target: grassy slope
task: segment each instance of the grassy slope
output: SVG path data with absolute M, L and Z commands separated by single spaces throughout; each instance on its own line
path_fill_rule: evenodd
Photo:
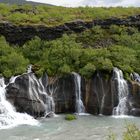
M 66 22 L 69 22 L 77 19 L 81 19 L 87 21 L 93 20 L 96 19 L 103 19 L 112 17 L 116 17 L 123 18 L 127 16 L 138 14 L 140 14 L 140 8 L 123 8 L 119 7 L 115 8 L 92 8 L 88 7 L 84 8 L 80 7 L 81 8 L 68 8 L 52 6 L 42 5 L 37 6 L 29 5 L 23 5 L 19 6 L 13 5 L 0 4 L 0 21 L 9 21 L 15 24 L 34 24 L 36 25 L 41 24 L 49 26 L 54 26 L 58 25 L 63 24 Z M 16 9 L 21 9 L 19 10 L 13 11 Z

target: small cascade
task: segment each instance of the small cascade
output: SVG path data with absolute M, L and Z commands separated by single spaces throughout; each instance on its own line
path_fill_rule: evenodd
M 118 81 L 117 82 L 117 86 L 118 96 L 119 103 L 118 106 L 113 109 L 113 115 L 127 115 L 128 113 L 127 97 L 129 93 L 127 81 L 124 80 L 122 71 L 117 68 L 114 68 L 113 72 L 114 74 L 114 80 Z
M 78 74 L 73 72 L 75 85 L 75 89 L 76 101 L 76 114 L 77 112 L 80 116 L 80 114 L 85 113 L 85 108 L 81 98 L 81 76 Z
M 32 71 L 32 65 L 29 65 L 27 69 L 27 73 L 31 73 Z
M 135 73 L 133 73 L 130 75 L 132 80 L 133 80 L 140 83 L 140 75 L 139 74 L 134 72 Z
M 46 95 L 46 105 L 45 103 L 46 107 L 46 111 L 45 116 L 46 116 L 51 113 L 52 114 L 56 113 L 55 112 L 55 105 L 53 97 L 53 92 L 51 92 L 53 90 L 50 90 L 50 94 L 49 96 L 46 89 L 46 87 L 48 85 L 43 85 L 43 81 L 44 79 L 40 78 L 38 81 L 35 76 L 32 72 L 32 65 L 29 65 L 27 71 L 28 74 L 32 73 L 33 74 L 29 75 L 29 93 L 31 98 L 35 96 L 37 100 L 39 100 L 42 104 L 43 105 L 44 105 L 43 101 L 40 98 L 38 94 L 39 93 Z M 45 79 L 47 77 L 47 75 L 45 75 Z M 45 82 L 46 84 L 46 81 Z
M 55 110 L 55 103 L 53 98 L 53 94 L 51 94 L 47 97 L 49 97 L 48 100 L 48 106 L 47 111 L 48 109 L 47 114 L 51 112 L 53 112 L 54 114 Z
M 46 85 L 43 84 L 43 81 L 47 84 L 48 78 L 48 77 L 45 73 L 45 77 L 42 77 L 45 79 L 40 78 L 39 81 L 42 87 L 43 87 L 43 92 L 44 90 L 47 96 L 47 104 L 45 117 L 46 116 L 50 114 L 56 115 L 55 114 L 55 103 L 53 97 L 54 90 L 53 92 L 54 89 L 52 88 L 54 87 L 50 88 L 49 87 L 49 92 L 50 94 L 47 93 L 47 85 Z
M 103 80 L 100 76 L 98 72 L 97 75 L 97 76 L 99 80 L 101 87 L 102 95 L 100 98 L 98 94 L 100 93 L 96 93 L 97 99 L 98 99 L 99 109 L 99 114 L 102 115 L 103 113 L 104 106 L 105 102 L 105 94 L 103 84 Z
M 0 77 L 0 129 L 4 129 L 18 125 L 24 124 L 31 125 L 37 125 L 38 123 L 38 121 L 34 119 L 34 118 L 29 115 L 28 115 L 25 113 L 20 113 L 16 112 L 14 107 L 13 107 L 11 103 L 6 100 L 6 95 L 5 97 L 6 89 L 5 91 L 6 86 L 4 82 L 4 78 Z
M 17 77 L 21 76 L 19 75 L 17 76 L 12 76 L 9 81 L 9 83 L 14 83 Z
M 43 94 L 46 95 L 45 91 L 43 90 L 44 88 L 43 87 L 36 78 L 34 74 L 32 73 L 30 74 L 28 74 L 29 81 L 29 85 L 28 90 L 29 88 L 28 94 L 29 92 L 29 97 L 32 101 L 36 100 L 40 102 L 42 106 L 45 106 L 44 102 L 42 100 L 39 95 L 39 94 Z M 39 109 L 40 108 L 37 108 L 38 112 L 40 112 Z

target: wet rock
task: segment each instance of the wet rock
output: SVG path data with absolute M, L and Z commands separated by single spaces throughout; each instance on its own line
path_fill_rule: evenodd
M 130 111 L 130 115 L 135 116 L 140 116 L 140 108 L 132 108 Z
M 72 75 L 69 75 L 65 76 L 56 80 L 54 84 L 53 84 L 55 92 L 53 95 L 54 100 L 55 104 L 55 112 L 58 113 L 71 113 L 75 112 L 75 88 L 74 79 Z M 48 87 L 48 89 L 53 85 L 49 84 Z M 49 94 L 49 91 L 48 92 Z
M 41 116 L 45 113 L 46 109 L 45 103 L 46 104 L 47 97 L 43 92 L 41 89 L 41 88 L 37 83 L 36 78 L 32 83 L 31 82 L 29 78 L 34 75 L 31 73 L 29 74 L 24 74 L 16 78 L 16 79 L 14 83 L 11 83 L 7 86 L 6 91 L 7 91 L 6 94 L 7 99 L 13 104 L 18 112 L 25 112 L 33 116 Z M 32 85 L 30 85 L 31 83 Z M 33 89 L 31 89 L 32 87 Z M 33 91 L 34 90 L 34 93 Z
M 55 116 L 55 113 L 54 112 L 50 112 L 46 114 L 45 113 L 45 118 L 51 118 Z
M 140 83 L 138 82 L 133 81 L 129 82 L 129 93 L 130 91 L 128 102 L 129 100 L 130 108 L 130 115 L 139 116 L 140 116 Z
M 9 84 L 6 89 L 7 91 L 6 96 L 9 101 L 13 104 L 18 112 L 25 112 L 36 117 L 43 116 L 46 114 L 46 117 L 53 117 L 52 112 L 59 113 L 76 113 L 76 93 L 75 95 L 76 88 L 74 76 L 70 74 L 63 77 L 49 77 L 45 73 L 40 80 L 36 78 L 33 73 L 28 73 L 17 77 L 14 83 Z M 81 78 L 81 99 L 85 107 L 86 112 L 97 115 L 99 114 L 108 115 L 112 115 L 113 109 L 118 106 L 119 100 L 118 82 L 116 76 L 113 75 L 113 73 L 100 72 L 96 72 L 91 79 L 87 79 Z M 128 115 L 140 116 L 140 83 L 134 81 L 130 81 L 132 82 L 128 82 L 128 88 L 129 92 L 126 98 L 126 103 Z
M 93 78 L 87 81 L 86 82 L 85 99 L 85 104 L 87 112 L 93 114 L 99 114 L 108 115 L 112 115 L 112 111 L 114 107 L 117 103 L 117 99 L 116 86 L 114 82 L 109 75 L 108 77 L 107 75 L 100 72 L 97 72 L 93 77 Z

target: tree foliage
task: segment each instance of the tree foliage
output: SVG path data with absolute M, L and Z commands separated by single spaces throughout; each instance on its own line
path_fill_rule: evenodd
M 112 71 L 113 67 L 117 67 L 121 69 L 124 73 L 126 78 L 129 79 L 129 75 L 134 71 L 140 73 L 140 34 L 138 30 L 133 27 L 129 27 L 112 25 L 109 29 L 103 29 L 98 26 L 79 34 L 74 34 L 68 35 L 64 34 L 62 37 L 52 41 L 44 41 L 37 37 L 25 43 L 23 47 L 11 46 L 10 47 L 2 37 L 0 39 L 0 73 L 8 77 L 12 75 L 24 72 L 26 68 L 29 63 L 33 65 L 33 70 L 37 75 L 41 75 L 46 71 L 50 76 L 63 75 L 68 74 L 74 71 L 79 73 L 85 77 L 90 78 L 97 71 L 102 71 L 110 73 Z M 111 42 L 105 42 L 109 40 Z M 101 47 L 95 47 L 99 45 Z
M 29 63 L 28 59 L 25 59 L 21 52 L 17 52 L 17 50 L 13 48 L 8 45 L 3 37 L 1 37 L 0 40 L 0 73 L 2 73 L 5 77 L 9 77 L 13 75 L 16 75 L 22 73 L 26 71 L 26 68 Z

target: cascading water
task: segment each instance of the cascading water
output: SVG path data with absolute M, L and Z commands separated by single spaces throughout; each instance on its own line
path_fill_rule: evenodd
M 119 103 L 118 106 L 113 109 L 113 115 L 127 115 L 128 113 L 127 97 L 129 92 L 128 87 L 128 85 L 126 81 L 124 80 L 122 71 L 117 68 L 114 68 L 113 72 L 114 74 L 114 80 L 118 81 L 117 82 L 117 86 L 118 96 Z
M 97 76 L 99 80 L 101 87 L 102 95 L 103 96 L 99 97 L 99 93 L 96 93 L 97 99 L 98 99 L 99 109 L 99 114 L 102 115 L 103 113 L 104 106 L 105 100 L 105 94 L 103 84 L 103 80 L 101 76 L 100 77 L 99 73 L 97 73 Z
M 11 103 L 6 100 L 6 95 L 5 97 L 6 89 L 5 91 L 6 86 L 4 82 L 4 78 L 0 77 L 0 128 L 3 129 L 11 127 L 18 125 L 24 124 L 33 125 L 37 125 L 38 123 L 39 122 L 32 117 L 31 116 L 24 113 L 20 113 L 16 112 L 14 107 L 13 107 Z
M 29 65 L 27 69 L 27 73 L 31 73 L 32 71 L 32 65 Z
M 46 109 L 45 117 L 46 116 L 48 116 L 50 114 L 55 115 L 55 103 L 53 97 L 53 92 L 54 94 L 53 88 L 49 88 L 49 90 L 50 96 L 47 92 L 47 90 L 45 86 L 46 86 L 48 85 L 43 85 L 42 81 L 43 81 L 41 77 L 39 80 L 39 82 L 40 84 L 43 89 L 43 91 L 47 96 Z
M 76 101 L 76 113 L 80 114 L 79 115 L 83 113 L 85 113 L 85 108 L 81 98 L 81 76 L 78 74 L 74 72 L 73 71 L 75 85 L 75 89 Z
M 38 121 L 34 119 L 34 118 L 29 115 L 25 113 L 20 113 L 16 112 L 16 110 L 12 105 L 11 103 L 6 100 L 6 94 L 5 96 L 6 91 L 6 87 L 10 84 L 14 84 L 16 79 L 23 75 L 19 75 L 17 76 L 12 76 L 10 80 L 9 79 L 9 84 L 7 85 L 5 85 L 4 80 L 4 78 L 0 77 L 0 128 L 3 129 L 16 126 L 19 125 L 25 124 L 30 125 L 37 125 L 38 123 Z M 29 89 L 28 94 L 29 98 L 34 101 L 35 100 L 39 101 L 42 106 L 44 106 L 45 109 L 46 107 L 46 112 L 45 116 L 47 116 L 50 112 L 54 112 L 55 110 L 55 106 L 54 101 L 52 95 L 48 95 L 46 90 L 45 89 L 41 79 L 38 80 L 32 71 L 32 65 L 30 65 L 27 70 L 27 73 L 23 73 L 28 76 L 28 82 L 29 84 L 28 91 Z M 44 96 L 40 96 L 41 93 Z M 44 99 L 40 98 L 43 97 L 44 97 Z M 38 107 L 38 111 L 39 113 L 39 109 Z M 45 104 L 44 102 L 45 100 Z
M 51 113 L 54 113 L 55 111 L 55 104 L 52 96 L 53 93 L 52 92 L 50 93 L 51 95 L 48 95 L 46 90 L 45 89 L 44 85 L 43 85 L 41 77 L 38 81 L 34 74 L 33 72 L 32 74 L 32 65 L 29 65 L 27 71 L 29 78 L 29 95 L 32 100 L 33 100 L 34 96 L 42 105 L 45 105 L 46 111 L 45 116 L 46 116 Z M 41 100 L 38 93 L 43 94 L 46 96 L 46 103 L 44 104 L 42 100 L 42 98 Z
M 134 73 L 131 74 L 131 79 L 135 81 L 140 83 L 140 75 L 139 74 L 134 72 Z

